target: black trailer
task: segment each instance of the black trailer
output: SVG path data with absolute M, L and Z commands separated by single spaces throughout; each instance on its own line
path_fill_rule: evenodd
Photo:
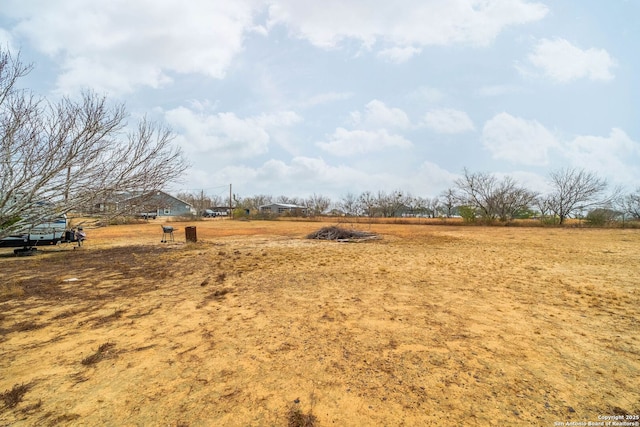
M 25 233 L 13 235 L 0 239 L 0 248 L 18 248 L 13 251 L 17 255 L 30 255 L 36 252 L 38 247 L 57 245 L 61 243 L 77 243 L 80 247 L 87 236 L 81 226 L 75 229 L 69 229 L 66 216 L 61 216 L 29 228 Z

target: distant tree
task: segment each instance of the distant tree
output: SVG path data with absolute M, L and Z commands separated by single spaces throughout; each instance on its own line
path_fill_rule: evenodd
M 392 204 L 390 200 L 389 196 L 385 191 L 379 190 L 375 197 L 375 209 L 378 214 L 383 217 L 388 217 L 392 216 L 393 212 Z
M 484 172 L 471 173 L 465 168 L 463 177 L 455 181 L 460 204 L 471 207 L 485 220 L 495 220 L 508 221 L 517 216 L 518 212 L 528 209 L 535 199 L 537 195 L 523 187 L 519 186 L 513 178 L 507 176 L 499 181 L 494 175 Z
M 375 215 L 376 207 L 376 197 L 369 191 L 363 191 L 358 198 L 358 203 L 362 212 L 368 217 L 372 217 Z
M 209 206 L 207 207 L 225 207 L 229 205 L 227 203 L 225 206 L 223 197 L 217 194 L 213 194 L 215 195 L 207 195 Z
M 349 192 L 341 197 L 337 204 L 338 208 L 342 210 L 346 215 L 357 216 L 361 213 L 360 212 L 358 201 L 358 198 L 353 193 Z
M 532 206 L 536 208 L 540 214 L 542 220 L 547 220 L 552 213 L 550 201 L 547 196 L 538 195 L 533 202 Z
M 289 197 L 284 195 L 280 195 L 275 198 L 275 203 L 288 204 L 295 204 L 291 201 L 293 200 Z
M 431 218 L 435 218 L 439 216 L 440 216 L 440 211 L 442 207 L 440 199 L 438 197 L 434 197 L 427 200 L 427 211 L 429 214 Z
M 583 210 L 606 204 L 612 197 L 605 197 L 604 193 L 608 185 L 606 180 L 600 178 L 595 174 L 581 169 L 567 168 L 551 172 L 549 176 L 552 192 L 545 198 L 550 210 L 559 221 L 559 224 L 563 224 L 566 219 L 571 215 Z
M 418 196 L 411 198 L 408 203 L 414 215 L 426 215 L 428 212 L 428 207 L 430 203 L 430 199 Z
M 440 194 L 441 205 L 444 215 L 449 218 L 453 216 L 456 209 L 457 204 L 460 197 L 458 196 L 453 188 L 449 188 Z
M 496 178 L 491 174 L 482 172 L 472 173 L 465 168 L 463 177 L 455 181 L 459 198 L 459 202 L 463 205 L 472 207 L 474 211 L 478 211 L 483 218 L 494 219 L 496 215 L 492 205 L 494 199 L 493 195 L 496 185 Z
M 144 119 L 139 122 L 136 129 L 126 134 L 127 116 L 124 105 L 109 106 L 106 98 L 87 91 L 78 99 L 65 97 L 54 103 L 38 97 L 25 90 L 18 89 L 17 82 L 31 70 L 21 63 L 19 55 L 15 57 L 0 48 L 0 238 L 22 232 L 48 218 L 102 202 L 114 195 L 129 192 L 144 193 L 161 188 L 180 177 L 187 167 L 180 150 L 172 145 L 173 134 L 169 129 Z
M 510 177 L 506 177 L 500 181 L 494 195 L 493 206 L 498 217 L 502 222 L 527 215 L 530 210 L 530 206 L 535 202 L 538 194 L 518 185 L 514 179 Z
M 176 195 L 177 198 L 186 202 L 190 204 L 197 211 L 198 215 L 202 215 L 206 209 L 214 206 L 211 197 L 204 193 L 204 190 L 197 192 L 181 192 Z
M 260 194 L 249 197 L 243 199 L 242 207 L 243 209 L 255 212 L 259 211 L 260 206 L 268 205 L 273 202 L 273 198 L 269 195 Z
M 331 200 L 329 197 L 313 193 L 313 195 L 306 199 L 305 204 L 308 210 L 309 215 L 317 216 L 321 215 L 327 211 L 331 205 Z
M 625 212 L 631 215 L 632 218 L 636 219 L 640 219 L 640 187 L 633 192 L 627 195 L 623 200 L 623 207 Z
M 383 217 L 392 217 L 407 209 L 408 206 L 412 197 L 411 195 L 400 190 L 395 190 L 388 194 L 383 191 L 378 191 L 375 199 L 376 209 Z
M 588 225 L 600 227 L 605 226 L 614 222 L 622 216 L 622 212 L 607 208 L 595 208 L 587 213 L 585 219 Z

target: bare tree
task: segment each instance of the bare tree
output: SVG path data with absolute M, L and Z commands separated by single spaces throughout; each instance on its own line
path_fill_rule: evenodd
M 376 197 L 368 190 L 360 194 L 358 198 L 358 202 L 360 206 L 360 209 L 364 212 L 366 216 L 371 217 L 375 216 L 376 204 Z
M 415 215 L 423 215 L 428 212 L 428 207 L 430 203 L 430 199 L 417 196 L 411 199 L 410 205 L 412 210 Z
M 275 200 L 276 203 L 288 204 L 292 204 L 291 198 L 287 196 L 283 195 L 279 195 L 281 196 L 277 196 Z
M 383 217 L 392 217 L 396 215 L 407 208 L 412 197 L 400 190 L 395 190 L 388 194 L 383 191 L 378 191 L 375 201 L 376 209 L 380 212 Z
M 549 198 L 544 196 L 539 195 L 539 196 L 535 198 L 533 205 L 537 208 L 540 213 L 542 219 L 548 218 L 552 211 L 551 208 L 551 204 Z
M 505 177 L 499 184 L 494 195 L 493 207 L 498 217 L 502 221 L 508 221 L 517 217 L 527 211 L 537 198 L 538 194 L 518 185 L 516 181 L 510 177 Z
M 441 211 L 442 206 L 440 201 L 438 197 L 434 197 L 429 199 L 428 198 L 427 211 L 431 218 L 435 218 L 440 215 L 439 214 L 440 209 Z
M 443 210 L 446 217 L 451 218 L 454 214 L 458 201 L 460 198 L 456 193 L 453 188 L 449 188 L 441 193 L 440 198 L 441 202 L 441 206 Z
M 354 216 L 358 216 L 360 213 L 358 202 L 358 198 L 352 193 L 350 192 L 341 197 L 338 203 L 338 207 L 347 215 Z
M 627 195 L 624 199 L 623 206 L 625 213 L 630 214 L 632 218 L 636 219 L 640 219 L 640 186 L 635 192 Z
M 283 195 L 279 195 L 275 200 L 276 203 L 289 204 L 291 204 L 299 206 L 303 206 L 304 204 L 304 200 L 299 197 L 295 196 L 291 197 Z
M 200 215 L 204 214 L 205 210 L 210 208 L 215 207 L 220 205 L 222 201 L 222 197 L 218 195 L 212 197 L 204 192 L 204 190 L 201 190 L 197 192 L 181 192 L 176 195 L 177 198 L 186 202 L 193 206 Z
M 266 205 L 271 204 L 273 200 L 272 196 L 268 195 L 260 194 L 249 197 L 243 199 L 241 207 L 244 209 L 248 209 L 251 211 L 258 212 L 260 207 Z
M 331 200 L 329 197 L 313 193 L 314 194 L 305 200 L 305 205 L 308 209 L 309 214 L 315 216 L 321 215 L 326 212 L 329 208 L 331 204 Z
M 481 216 L 487 219 L 495 219 L 495 213 L 492 206 L 493 199 L 493 195 L 496 185 L 497 180 L 493 175 L 483 172 L 470 173 L 465 167 L 463 177 L 455 181 L 456 186 L 459 191 L 460 202 L 476 209 L 480 212 Z
M 51 217 L 72 211 L 106 199 L 115 194 L 134 191 L 142 193 L 160 188 L 177 179 L 187 167 L 180 150 L 172 145 L 173 134 L 169 129 L 145 119 L 141 120 L 135 130 L 125 134 L 126 111 L 123 105 L 108 106 L 106 98 L 87 91 L 77 100 L 66 97 L 55 103 L 51 103 L 26 91 L 16 89 L 18 80 L 29 72 L 29 68 L 21 63 L 19 56 L 14 57 L 8 52 L 0 50 L 0 238 L 21 232 Z
M 494 175 L 484 172 L 471 173 L 465 168 L 463 177 L 456 181 L 460 202 L 476 210 L 482 218 L 489 220 L 499 219 L 503 221 L 508 221 L 514 218 L 520 212 L 527 209 L 535 200 L 536 194 L 518 185 L 514 179 L 508 176 L 499 181 Z
M 546 198 L 550 210 L 559 220 L 559 224 L 563 224 L 566 218 L 579 211 L 607 203 L 609 198 L 602 197 L 607 187 L 607 181 L 600 178 L 595 174 L 581 169 L 567 168 L 551 172 L 549 177 L 553 191 Z

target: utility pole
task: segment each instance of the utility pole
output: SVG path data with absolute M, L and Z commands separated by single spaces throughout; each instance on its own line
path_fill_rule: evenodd
M 232 185 L 230 182 L 229 189 L 229 218 L 232 219 L 233 217 L 232 198 Z

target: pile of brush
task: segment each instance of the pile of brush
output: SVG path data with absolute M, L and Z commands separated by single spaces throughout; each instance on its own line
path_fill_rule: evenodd
M 306 236 L 308 239 L 331 240 L 342 242 L 362 241 L 363 240 L 377 239 L 378 235 L 374 233 L 351 229 L 347 229 L 336 226 L 326 226 Z

